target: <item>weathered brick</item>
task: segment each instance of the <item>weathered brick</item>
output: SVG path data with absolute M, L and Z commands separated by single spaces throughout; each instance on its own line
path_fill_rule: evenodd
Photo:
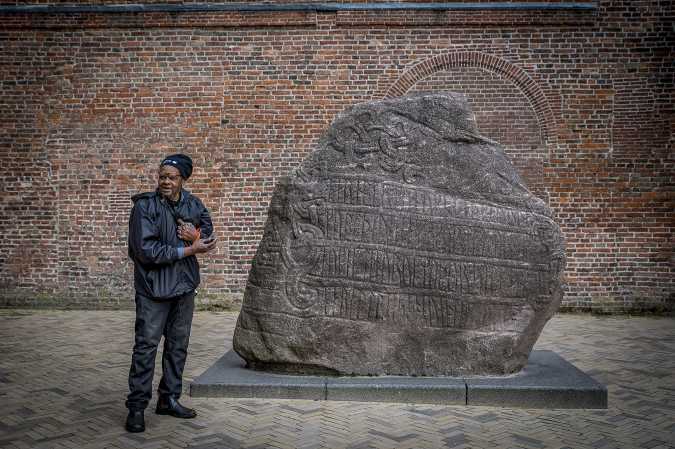
M 482 133 L 502 143 L 532 190 L 552 206 L 568 242 L 567 290 L 564 302 L 566 308 L 605 311 L 673 310 L 675 287 L 673 244 L 675 185 L 673 87 L 675 74 L 672 2 L 599 0 L 595 10 L 479 11 L 338 11 L 130 13 L 0 14 L 0 209 L 0 224 L 5 231 L 0 253 L 0 304 L 35 295 L 77 305 L 128 304 L 131 300 L 131 266 L 126 256 L 127 221 L 133 193 L 154 188 L 156 165 L 164 153 L 181 150 L 194 156 L 196 171 L 188 186 L 211 208 L 221 243 L 217 252 L 203 259 L 203 292 L 213 298 L 242 292 L 275 182 L 307 156 L 334 115 L 357 102 L 423 90 L 452 90 L 467 93 Z M 137 1 L 93 0 L 89 4 L 125 4 Z M 84 4 L 41 0 L 14 4 Z M 143 3 L 201 3 L 147 0 Z

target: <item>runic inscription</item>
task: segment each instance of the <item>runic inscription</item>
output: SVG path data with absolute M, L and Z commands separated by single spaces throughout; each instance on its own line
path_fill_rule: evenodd
M 553 315 L 561 299 L 561 273 L 564 266 L 564 248 L 561 234 L 547 206 L 528 191 L 498 144 L 479 135 L 464 98 L 450 93 L 419 95 L 357 105 L 336 118 L 316 149 L 294 173 L 278 182 L 269 210 L 269 217 L 249 275 L 242 311 L 235 330 L 234 347 L 254 368 L 310 372 L 321 369 L 350 374 L 442 375 L 511 373 L 521 368 L 546 321 Z

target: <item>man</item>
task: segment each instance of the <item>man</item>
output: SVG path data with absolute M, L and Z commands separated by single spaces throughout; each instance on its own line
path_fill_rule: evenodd
M 182 388 L 182 376 L 187 354 L 194 304 L 195 290 L 200 283 L 199 266 L 195 254 L 210 252 L 216 245 L 211 218 L 208 211 L 199 199 L 183 189 L 183 183 L 192 175 L 192 160 L 182 153 L 166 157 L 160 164 L 157 191 L 134 195 L 129 225 L 129 255 L 134 263 L 134 279 L 136 311 L 135 340 L 129 377 L 129 390 L 126 405 L 129 411 L 125 427 L 130 432 L 141 432 L 145 431 L 144 412 L 152 396 L 152 385 L 156 354 L 160 339 L 164 335 L 164 347 L 162 361 L 162 376 L 158 389 L 157 414 L 185 418 L 194 418 L 197 412 L 178 403 Z

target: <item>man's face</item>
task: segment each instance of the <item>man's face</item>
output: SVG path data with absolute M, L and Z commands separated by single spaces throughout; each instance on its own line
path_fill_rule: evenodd
M 179 199 L 182 186 L 183 180 L 178 169 L 168 165 L 164 165 L 160 167 L 158 177 L 158 188 L 161 195 L 166 198 L 176 201 Z

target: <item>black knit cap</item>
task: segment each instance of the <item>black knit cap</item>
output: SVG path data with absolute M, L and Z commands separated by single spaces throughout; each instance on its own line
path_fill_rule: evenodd
M 160 167 L 165 165 L 169 165 L 174 167 L 178 169 L 183 179 L 187 179 L 191 176 L 193 169 L 193 165 L 192 160 L 189 156 L 182 154 L 176 154 L 168 156 L 161 161 Z

